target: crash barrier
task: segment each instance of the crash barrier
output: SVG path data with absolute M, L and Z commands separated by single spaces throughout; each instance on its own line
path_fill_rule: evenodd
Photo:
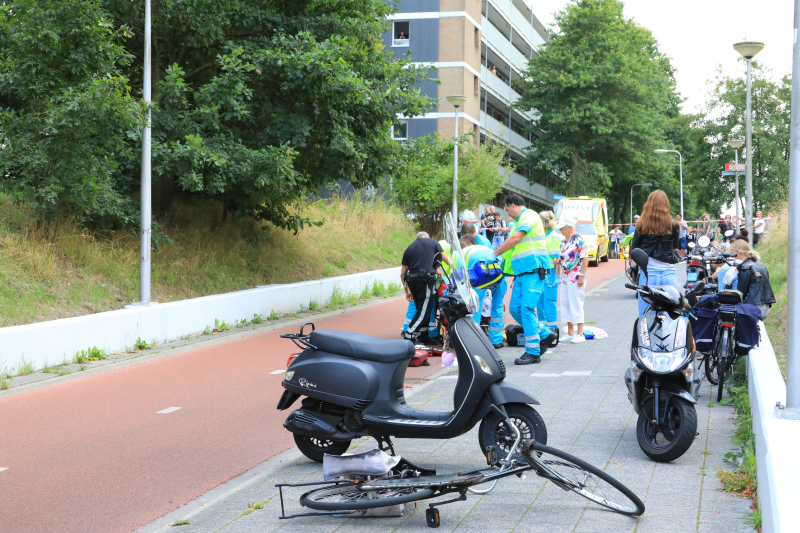
M 48 363 L 52 365 L 71 361 L 77 351 L 96 346 L 110 353 L 130 350 L 138 339 L 151 343 L 177 339 L 186 335 L 201 332 L 207 327 L 215 328 L 215 319 L 233 325 L 236 320 L 252 320 L 256 314 L 268 317 L 273 311 L 278 314 L 298 312 L 303 305 L 307 309 L 313 301 L 321 306 L 329 303 L 336 290 L 340 294 L 359 293 L 377 283 L 400 285 L 400 267 L 290 284 L 265 286 L 252 289 L 146 306 L 129 306 L 124 309 L 45 322 L 0 328 L 0 365 L 15 366 L 24 357 L 24 362 L 33 363 L 38 370 Z
M 797 504 L 797 481 L 800 477 L 800 456 L 796 452 L 800 436 L 800 420 L 788 420 L 780 418 L 777 403 L 786 404 L 786 387 L 764 324 L 760 323 L 761 341 L 758 347 L 752 349 L 748 357 L 748 382 L 754 432 L 756 436 L 755 450 L 756 454 L 759 505 L 762 515 L 764 533 L 786 533 L 797 530 L 800 519 L 800 508 Z

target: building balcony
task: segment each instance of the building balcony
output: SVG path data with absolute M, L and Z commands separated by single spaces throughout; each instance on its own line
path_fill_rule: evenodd
M 481 109 L 480 121 L 481 119 L 481 126 L 486 132 L 490 132 L 495 137 L 503 141 L 506 145 L 514 147 L 519 153 L 525 153 L 526 149 L 533 145 L 532 143 L 509 128 L 508 123 L 504 123 L 485 113 Z
M 485 16 L 482 19 L 482 26 L 481 30 L 482 36 L 482 40 L 495 52 L 514 67 L 514 69 L 521 72 L 527 69 L 528 63 L 528 59 L 516 48 L 511 43 L 508 36 L 503 35 Z

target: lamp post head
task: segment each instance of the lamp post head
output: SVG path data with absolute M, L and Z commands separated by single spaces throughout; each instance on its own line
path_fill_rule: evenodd
M 653 151 L 656 153 L 669 153 L 673 151 L 671 150 L 661 149 L 657 149 Z
M 452 96 L 447 96 L 446 99 L 450 104 L 457 108 L 461 106 L 466 102 L 468 98 L 462 95 L 454 95 Z
M 764 43 L 751 41 L 743 41 L 733 45 L 734 49 L 747 59 L 751 59 L 764 48 Z
M 639 185 L 646 186 L 652 186 L 652 184 L 650 183 L 642 183 Z
M 727 142 L 732 148 L 737 149 L 741 148 L 744 145 L 745 141 L 743 140 L 731 140 Z

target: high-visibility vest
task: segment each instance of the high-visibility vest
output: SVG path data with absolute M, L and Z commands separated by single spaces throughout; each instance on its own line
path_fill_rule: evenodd
M 550 268 L 550 258 L 546 243 L 546 237 L 540 215 L 524 207 L 508 235 L 513 236 L 521 226 L 530 228 L 526 234 L 516 246 L 503 254 L 504 268 L 504 273 L 508 275 L 515 275 L 527 273 L 539 268 Z
M 553 260 L 560 257 L 561 246 L 561 242 L 556 235 L 555 230 L 549 230 L 546 235 L 546 247 L 549 253 L 550 259 L 550 267 L 551 271 L 555 266 L 555 264 Z
M 493 260 L 479 260 L 470 265 L 471 260 L 475 252 L 483 248 L 491 254 L 491 249 L 481 245 L 473 245 L 462 250 L 468 267 L 472 288 L 477 289 L 490 289 L 494 287 L 501 281 L 504 276 L 498 257 Z
M 442 240 L 438 242 L 442 248 L 444 253 L 450 256 L 450 245 L 446 240 Z M 442 270 L 445 276 L 449 278 L 450 268 L 442 259 L 441 266 Z

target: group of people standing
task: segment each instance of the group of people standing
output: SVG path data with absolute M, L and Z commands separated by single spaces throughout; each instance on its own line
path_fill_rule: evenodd
M 508 223 L 502 217 L 501 213 L 497 212 L 494 206 L 488 205 L 485 208 L 485 213 L 478 218 L 473 210 L 467 209 L 459 216 L 458 227 L 459 237 L 463 235 L 462 228 L 464 224 L 471 224 L 477 228 L 478 243 L 496 250 L 505 240 L 510 230 Z
M 639 286 L 648 285 L 672 285 L 681 293 L 675 265 L 681 258 L 681 252 L 686 249 L 686 235 L 690 231 L 686 223 L 679 216 L 674 219 L 671 215 L 668 197 L 662 190 L 655 190 L 649 196 L 640 218 L 636 221 L 631 249 L 639 248 L 645 251 L 649 257 L 646 276 L 642 270 L 639 274 Z M 739 290 L 742 294 L 744 303 L 756 304 L 761 310 L 763 319 L 767 316 L 770 306 L 776 302 L 769 280 L 769 276 L 765 265 L 761 263 L 759 254 L 749 246 L 747 230 L 742 230 L 741 234 L 730 237 L 730 252 L 736 254 L 734 266 L 725 265 L 714 273 L 712 278 L 718 281 L 720 290 L 730 289 Z M 717 242 L 722 243 L 725 237 L 723 233 L 729 229 L 727 220 L 721 220 L 714 232 L 702 225 L 695 229 L 701 235 L 711 232 L 712 237 L 716 236 Z M 639 294 L 639 315 L 643 314 L 648 305 Z M 704 215 L 704 219 L 710 224 L 708 216 Z
M 497 219 L 499 215 L 490 207 L 480 220 L 469 210 L 462 214 L 460 245 L 469 269 L 488 273 L 487 283 L 476 284 L 480 304 L 488 297 L 492 298 L 489 337 L 496 349 L 503 346 L 504 313 L 503 300 L 508 289 L 507 281 L 513 278 L 509 311 L 516 322 L 523 327 L 525 353 L 514 361 L 518 366 L 541 362 L 541 354 L 559 341 L 583 342 L 584 298 L 588 260 L 588 247 L 576 230 L 577 220 L 565 215 L 557 225 L 553 211 L 537 213 L 526 208 L 523 197 L 512 193 L 503 202 L 511 222 L 505 226 L 487 225 L 486 220 Z M 451 262 L 447 242 L 436 242 L 423 232 L 406 250 L 403 257 L 401 275 L 410 306 L 402 337 L 416 342 L 425 336 L 426 325 L 428 340 L 439 340 L 431 336 L 430 325 L 435 323 L 435 274 L 449 271 Z M 562 320 L 568 322 L 568 338 L 559 339 L 557 302 L 560 297 Z M 505 228 L 503 241 L 497 241 L 497 227 Z M 495 232 L 491 243 L 484 234 L 490 231 Z M 480 323 L 480 306 L 474 318 Z M 564 242 L 555 234 L 557 230 L 564 236 Z

